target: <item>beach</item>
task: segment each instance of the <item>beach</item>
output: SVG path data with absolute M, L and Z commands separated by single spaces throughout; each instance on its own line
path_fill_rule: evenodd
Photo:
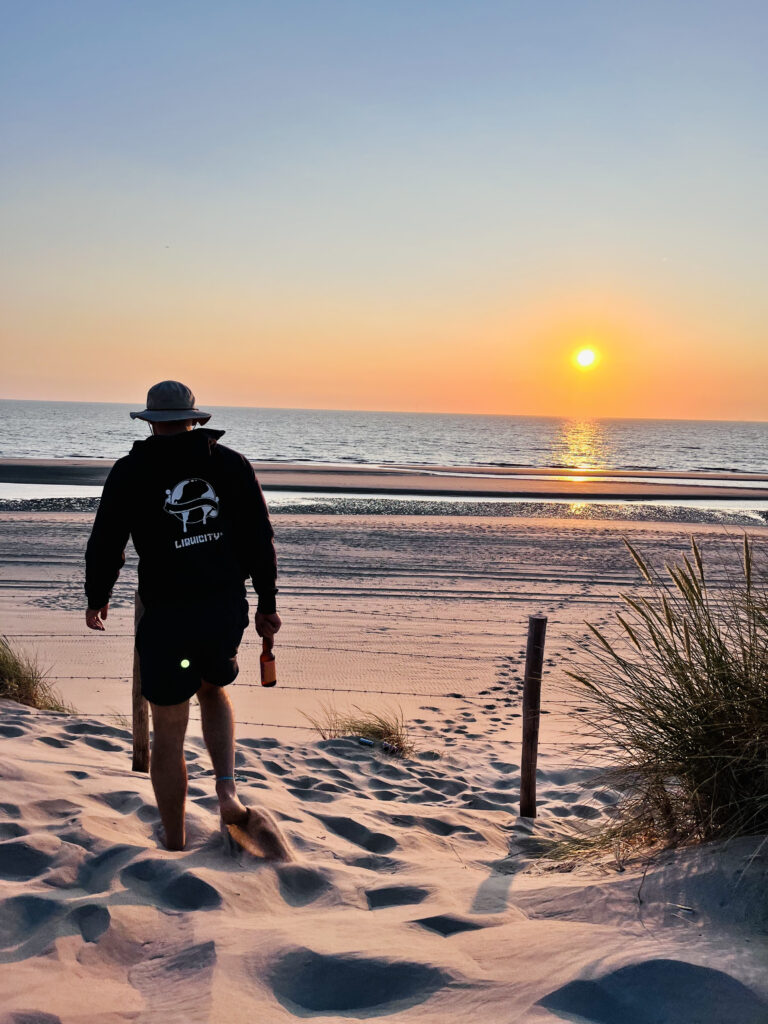
M 763 281 L 768 5 L 623 3 L 92 3 L 7 4 L 3 21 L 3 238 L 7 238 L 0 389 L 0 1024 L 352 1024 L 768 1024 L 768 352 Z
M 414 465 L 391 466 L 336 465 L 263 462 L 253 462 L 254 469 L 265 491 L 329 494 L 397 495 L 508 499 L 621 500 L 647 501 L 686 500 L 732 501 L 768 503 L 768 473 L 735 473 L 565 469 L 559 468 Z M 0 462 L 0 484 L 102 486 L 113 463 L 107 459 L 48 459 L 2 458 Z
M 158 843 L 156 812 L 148 777 L 130 771 L 130 738 L 125 728 L 130 699 L 135 561 L 131 552 L 112 601 L 106 635 L 87 634 L 83 622 L 81 560 L 93 513 L 27 509 L 0 513 L 0 623 L 15 645 L 36 653 L 78 715 L 68 717 L 2 704 L 4 796 L 1 811 L 2 944 L 0 976 L 6 1019 L 72 1022 L 200 1022 L 384 1017 L 398 1021 L 590 1021 L 761 1022 L 768 1019 L 766 849 L 758 838 L 622 864 L 613 850 L 593 860 L 542 861 L 542 844 L 601 822 L 617 797 L 600 781 L 599 756 L 584 760 L 578 706 L 567 686 L 587 621 L 604 626 L 639 579 L 621 540 L 625 534 L 658 568 L 687 550 L 692 531 L 716 573 L 737 557 L 742 531 L 706 524 L 591 521 L 505 516 L 273 514 L 280 569 L 279 608 L 285 623 L 277 642 L 278 687 L 265 691 L 258 684 L 257 639 L 252 629 L 242 650 L 240 677 L 231 688 L 238 724 L 237 770 L 243 799 L 272 810 L 293 848 L 296 861 L 279 867 L 232 851 L 219 834 L 210 769 L 193 707 L 188 744 L 190 839 L 184 853 L 169 853 Z M 522 667 L 529 614 L 548 615 L 538 777 L 539 817 L 518 818 Z M 306 719 L 327 707 L 400 708 L 409 725 L 416 753 L 403 761 L 347 740 L 321 740 Z M 748 528 L 762 558 L 765 527 Z

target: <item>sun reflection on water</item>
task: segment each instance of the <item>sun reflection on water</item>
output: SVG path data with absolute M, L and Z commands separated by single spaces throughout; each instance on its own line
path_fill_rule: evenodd
M 599 420 L 569 420 L 563 422 L 560 433 L 555 443 L 553 453 L 556 459 L 555 463 L 573 469 L 597 469 L 606 467 L 606 448 L 604 428 Z

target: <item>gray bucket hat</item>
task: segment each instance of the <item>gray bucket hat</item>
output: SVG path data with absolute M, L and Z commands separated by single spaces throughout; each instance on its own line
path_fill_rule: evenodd
M 168 422 L 184 420 L 196 420 L 203 424 L 211 418 L 211 414 L 198 410 L 195 406 L 195 396 L 188 387 L 178 381 L 163 381 L 150 388 L 147 395 L 146 407 L 143 411 L 129 413 L 132 419 L 140 419 L 150 422 Z

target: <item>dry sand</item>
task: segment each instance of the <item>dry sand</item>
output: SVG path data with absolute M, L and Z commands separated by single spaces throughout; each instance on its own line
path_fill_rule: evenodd
M 129 736 L 108 713 L 128 710 L 134 563 L 130 560 L 115 595 L 106 636 L 87 634 L 82 624 L 81 559 L 91 515 L 20 511 L 0 516 L 0 629 L 37 651 L 82 714 L 74 718 L 35 712 L 4 702 L 0 710 L 0 1023 L 5 1024 L 277 1022 L 316 1017 L 333 1022 L 381 1016 L 394 1021 L 588 1021 L 600 1024 L 764 1024 L 768 1019 L 768 849 L 755 840 L 667 855 L 650 865 L 564 864 L 559 872 L 537 858 L 543 842 L 600 820 L 615 799 L 576 751 L 580 714 L 566 700 L 564 669 L 572 661 L 583 618 L 603 622 L 637 577 L 620 544 L 625 532 L 658 564 L 682 551 L 694 529 L 712 563 L 731 555 L 740 538 L 714 527 L 456 517 L 274 516 L 281 568 L 279 686 L 268 692 L 255 685 L 256 647 L 245 647 L 241 677 L 231 689 L 240 722 L 239 732 L 238 765 L 243 799 L 273 811 L 295 849 L 297 861 L 281 867 L 233 853 L 219 835 L 210 766 L 195 722 L 189 734 L 190 841 L 185 852 L 171 855 L 158 845 L 150 781 L 130 771 Z M 534 822 L 517 818 L 521 665 L 527 615 L 549 615 L 539 782 L 540 815 Z M 399 703 L 412 722 L 416 756 L 401 763 L 349 740 L 319 741 L 301 716 L 329 699 L 374 707 Z

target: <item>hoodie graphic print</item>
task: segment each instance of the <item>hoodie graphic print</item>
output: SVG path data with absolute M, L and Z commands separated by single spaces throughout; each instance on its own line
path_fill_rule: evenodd
M 276 561 L 271 524 L 263 494 L 249 462 L 244 456 L 218 443 L 223 431 L 201 428 L 173 435 L 157 436 L 135 442 L 129 454 L 115 463 L 107 479 L 86 551 L 86 596 L 90 608 L 101 608 L 107 603 L 125 558 L 125 547 L 130 536 L 139 557 L 139 592 L 144 605 L 191 603 L 213 597 L 218 593 L 243 590 L 244 579 L 250 577 L 258 597 L 258 610 L 265 613 L 275 612 L 276 589 Z

